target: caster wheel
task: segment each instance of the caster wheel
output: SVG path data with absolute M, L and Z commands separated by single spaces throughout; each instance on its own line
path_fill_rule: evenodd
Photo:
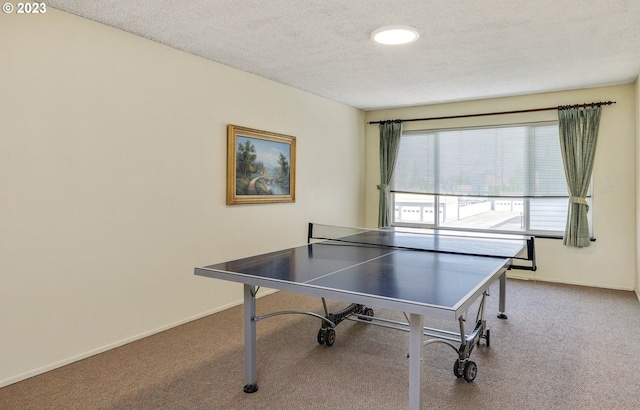
M 326 332 L 326 338 L 325 342 L 327 346 L 331 346 L 335 343 L 336 337 L 336 333 L 334 329 L 327 329 Z
M 464 366 L 463 375 L 464 379 L 468 382 L 471 382 L 476 378 L 477 374 L 477 365 L 472 361 L 467 361 L 465 365 Z
M 325 344 L 326 338 L 326 331 L 325 329 L 321 329 L 318 331 L 317 340 L 320 345 Z
M 463 377 L 463 367 L 459 359 L 456 359 L 455 364 L 454 362 L 453 372 L 456 377 L 459 378 Z
M 480 338 L 479 337 L 476 343 L 476 346 L 480 346 L 483 338 L 485 341 L 485 346 L 489 347 L 490 345 L 490 330 L 488 329 L 486 329 Z
M 367 308 L 364 309 L 363 314 L 369 318 L 364 318 L 364 320 L 371 321 L 374 316 L 374 312 L 373 309 L 367 307 Z

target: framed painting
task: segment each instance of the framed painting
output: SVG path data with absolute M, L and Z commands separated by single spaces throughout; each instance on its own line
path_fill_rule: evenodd
M 295 181 L 296 141 L 295 137 L 264 131 L 228 124 L 227 137 L 227 205 L 266 203 L 295 202 Z

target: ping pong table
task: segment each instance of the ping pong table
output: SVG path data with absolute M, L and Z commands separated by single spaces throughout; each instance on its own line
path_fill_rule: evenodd
M 420 366 L 423 344 L 446 343 L 458 353 L 453 366 L 454 375 L 471 383 L 477 375 L 477 365 L 469 359 L 473 349 L 483 339 L 488 346 L 491 337 L 484 318 L 485 299 L 492 282 L 500 281 L 499 317 L 505 318 L 506 271 L 513 268 L 536 270 L 534 239 L 528 236 L 492 234 L 479 235 L 467 232 L 445 231 L 394 227 L 374 229 L 343 228 L 310 223 L 307 245 L 221 263 L 195 268 L 196 275 L 242 283 L 244 287 L 244 351 L 245 393 L 257 392 L 256 323 L 260 320 L 283 314 L 305 314 L 321 319 L 321 325 L 317 337 L 317 342 L 330 347 L 336 342 L 336 326 L 346 318 L 409 331 L 409 409 L 420 409 L 422 401 L 421 393 L 422 375 Z M 256 316 L 256 293 L 262 287 L 320 297 L 324 307 L 324 315 L 302 311 L 282 311 Z M 425 327 L 425 317 L 458 321 L 460 333 Z M 372 307 L 395 310 L 404 313 L 407 323 L 375 317 Z M 473 330 L 467 334 L 465 327 L 467 310 L 480 300 Z M 346 309 L 333 313 L 327 312 L 326 298 L 349 304 Z M 516 259 L 527 262 L 516 264 Z

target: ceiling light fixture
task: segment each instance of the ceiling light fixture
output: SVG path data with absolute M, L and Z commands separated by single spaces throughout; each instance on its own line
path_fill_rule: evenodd
M 410 43 L 416 41 L 419 37 L 419 33 L 415 28 L 408 26 L 385 26 L 387 27 L 382 27 L 374 31 L 371 36 L 374 41 L 381 44 L 390 45 L 398 45 Z

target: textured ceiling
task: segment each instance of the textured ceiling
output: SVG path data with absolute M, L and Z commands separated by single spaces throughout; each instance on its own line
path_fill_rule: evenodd
M 243 0 L 49 0 L 47 5 L 109 25 L 190 53 L 364 110 L 428 104 L 632 83 L 640 72 L 640 0 Z M 408 45 L 392 47 L 373 44 L 370 33 L 383 25 L 412 25 L 422 34 L 418 41 Z

